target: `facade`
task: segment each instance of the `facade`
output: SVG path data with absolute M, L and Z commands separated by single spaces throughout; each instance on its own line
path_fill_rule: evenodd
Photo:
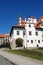
M 16 39 L 18 38 L 22 38 L 23 40 L 23 47 L 27 48 L 25 47 L 29 48 L 27 47 L 43 47 L 43 16 L 41 16 L 38 20 L 34 17 L 35 18 L 29 17 L 27 21 L 25 17 L 25 20 L 22 20 L 20 16 L 19 19 L 19 21 L 17 22 L 19 22 L 17 26 L 12 26 L 10 34 L 10 43 L 12 48 L 16 47 Z
M 10 40 L 10 35 L 8 34 L 0 34 L 0 47 L 1 45 L 1 44 L 6 43 L 8 43 Z
M 4 41 L 3 39 L 4 43 L 9 43 L 10 41 L 10 35 L 9 34 L 5 34 Z

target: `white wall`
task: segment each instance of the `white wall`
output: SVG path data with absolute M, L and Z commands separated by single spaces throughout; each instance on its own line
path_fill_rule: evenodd
M 26 29 L 26 47 L 37 47 L 37 43 L 39 47 L 43 47 L 42 36 L 42 31 L 37 30 L 34 28 L 34 24 L 30 24 L 31 26 L 29 29 L 29 24 L 26 24 L 26 28 L 25 26 Z M 30 37 L 29 32 L 30 30 L 32 33 L 32 35 Z M 35 34 L 36 30 L 38 32 L 38 36 L 36 36 L 36 32 Z M 31 40 L 33 40 L 33 43 L 31 43 Z M 38 43 L 38 40 L 40 40 L 40 43 Z M 28 43 L 27 41 L 28 39 L 29 41 Z
M 17 39 L 18 38 L 22 38 L 23 40 L 23 31 L 25 30 L 14 30 L 13 37 L 13 38 Z M 19 31 L 19 35 L 17 35 L 17 31 Z
M 16 40 L 18 38 L 22 38 L 23 40 L 23 45 L 24 47 L 24 42 L 23 31 L 25 30 L 13 29 L 13 33 L 11 39 L 10 40 L 11 42 L 14 38 Z M 17 35 L 17 31 L 19 31 L 19 35 Z

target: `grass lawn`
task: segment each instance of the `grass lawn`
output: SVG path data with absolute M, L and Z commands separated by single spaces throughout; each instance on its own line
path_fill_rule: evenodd
M 39 48 L 37 49 L 43 52 L 43 48 Z
M 41 51 L 33 50 L 24 49 L 20 50 L 3 50 L 14 54 L 18 54 L 26 57 L 34 58 L 33 59 L 43 60 L 43 52 Z M 39 49 L 38 48 L 38 50 L 39 50 Z

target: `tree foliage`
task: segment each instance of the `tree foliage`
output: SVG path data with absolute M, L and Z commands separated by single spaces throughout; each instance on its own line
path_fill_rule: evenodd
M 22 47 L 23 45 L 23 39 L 19 38 L 17 38 L 16 41 L 16 47 Z

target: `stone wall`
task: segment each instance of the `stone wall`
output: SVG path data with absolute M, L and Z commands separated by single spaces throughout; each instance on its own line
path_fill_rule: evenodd
M 16 47 L 15 39 L 13 39 L 10 43 L 10 45 L 11 49 L 17 48 Z

